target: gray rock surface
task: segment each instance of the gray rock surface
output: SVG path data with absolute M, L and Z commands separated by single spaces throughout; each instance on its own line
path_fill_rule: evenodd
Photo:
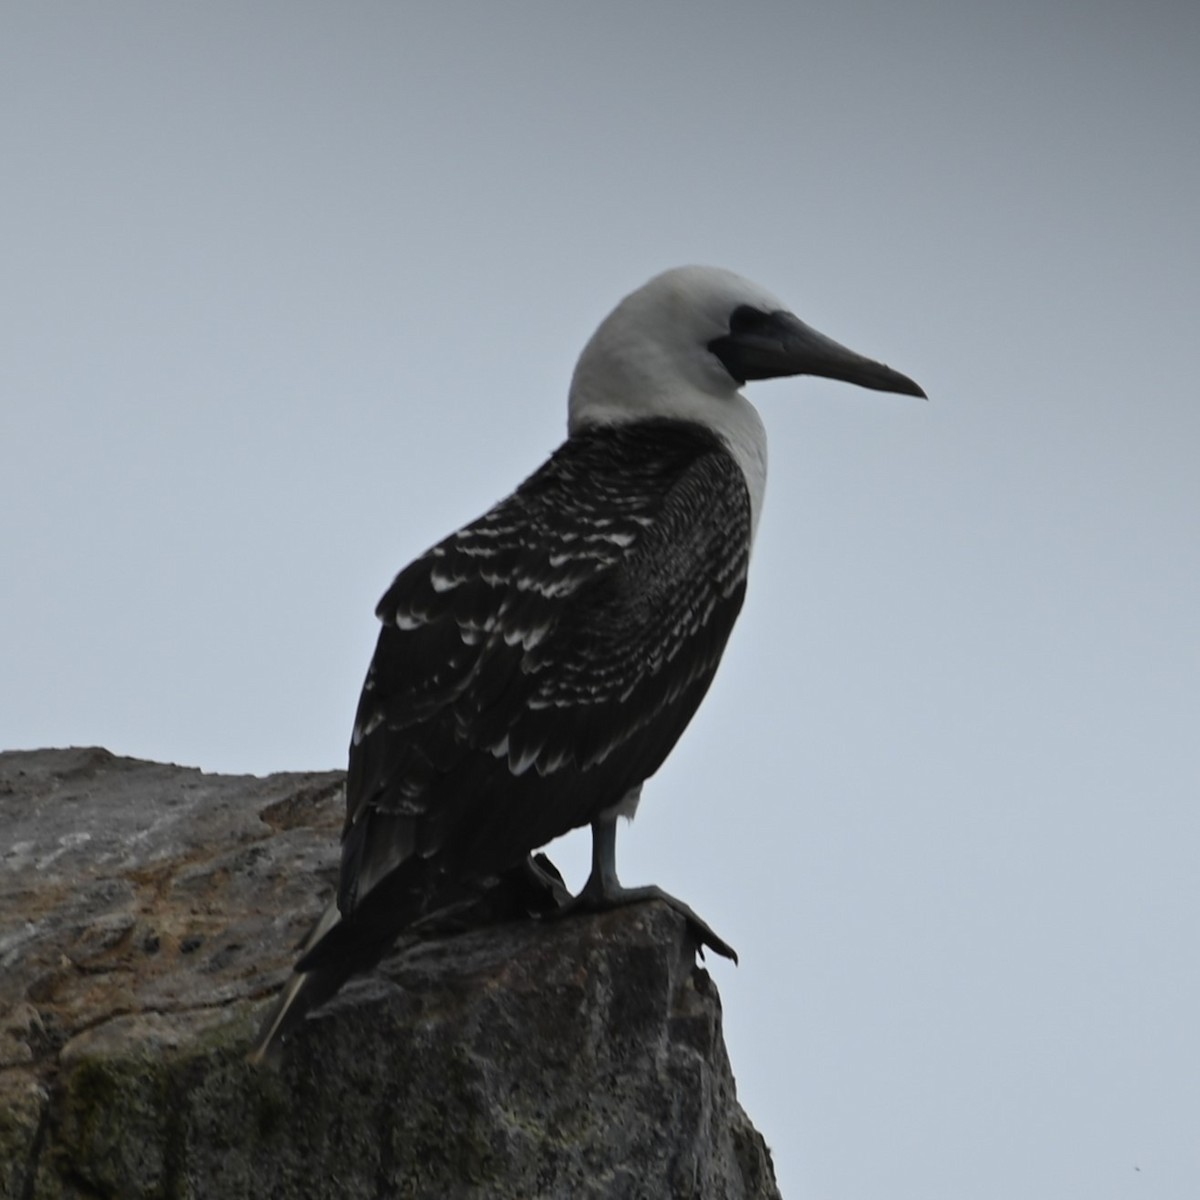
M 681 919 L 663 904 L 641 905 L 598 917 L 514 921 L 408 942 L 306 1023 L 288 1044 L 278 1070 L 251 1067 L 244 1055 L 269 998 L 290 970 L 292 950 L 333 890 L 341 815 L 341 773 L 230 777 L 74 749 L 0 753 L 0 1196 L 14 1200 L 279 1197 L 398 1198 L 765 1198 L 778 1196 L 766 1147 L 738 1104 L 721 1034 L 720 1003 Z

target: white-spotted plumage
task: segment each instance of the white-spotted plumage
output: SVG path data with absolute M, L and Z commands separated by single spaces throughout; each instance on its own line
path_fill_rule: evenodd
M 265 1025 L 258 1055 L 354 972 L 375 962 L 400 930 L 459 897 L 466 888 L 516 867 L 533 850 L 570 828 L 593 824 L 594 870 L 580 899 L 595 904 L 621 903 L 649 893 L 623 890 L 616 880 L 613 822 L 637 807 L 643 782 L 658 769 L 687 725 L 712 681 L 744 596 L 749 559 L 766 484 L 766 438 L 762 421 L 739 387 L 747 380 L 802 373 L 827 374 L 877 388 L 922 394 L 909 379 L 849 352 L 801 324 L 770 294 L 729 272 L 693 266 L 663 273 L 629 296 L 601 324 L 581 354 L 570 386 L 568 440 L 510 496 L 402 570 L 376 609 L 382 626 L 354 725 L 347 781 L 347 810 L 336 920 L 326 913 L 298 965 L 299 975 Z M 685 913 L 710 947 L 732 953 L 687 907 L 665 896 Z
M 714 355 L 697 351 L 729 331 L 730 314 L 742 305 L 771 313 L 786 307 L 771 294 L 731 272 L 709 267 L 684 267 L 665 272 L 624 299 L 600 325 L 583 350 L 574 371 L 568 400 L 568 429 L 572 434 L 595 426 L 656 418 L 699 423 L 719 435 L 743 472 L 750 495 L 752 540 L 757 528 L 765 491 L 767 463 L 766 429 L 756 409 L 738 390 L 738 383 Z

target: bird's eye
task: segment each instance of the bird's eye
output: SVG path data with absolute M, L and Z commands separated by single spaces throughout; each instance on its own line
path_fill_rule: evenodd
M 734 335 L 752 333 L 762 330 L 771 322 L 771 314 L 748 305 L 742 305 L 735 309 L 730 316 L 730 332 Z

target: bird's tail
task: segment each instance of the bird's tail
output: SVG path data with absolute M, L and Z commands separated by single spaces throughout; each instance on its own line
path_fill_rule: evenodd
M 411 925 L 421 897 L 420 876 L 416 884 L 399 872 L 374 889 L 351 915 L 342 914 L 336 898 L 332 900 L 302 944 L 293 974 L 265 1020 L 248 1058 L 255 1063 L 276 1061 L 279 1046 L 311 1010 L 329 1000 L 353 975 L 376 966 L 402 930 Z
M 282 1043 L 310 1011 L 330 999 L 351 976 L 376 966 L 403 930 L 419 934 L 476 927 L 483 924 L 523 917 L 561 905 L 568 894 L 554 866 L 541 854 L 536 864 L 529 858 L 498 878 L 467 878 L 448 883 L 439 873 L 440 868 L 416 858 L 408 870 L 393 872 L 368 893 L 348 916 L 333 899 L 302 944 L 295 970 L 265 1020 L 248 1058 L 254 1063 L 275 1062 Z
M 310 1011 L 334 995 L 353 971 L 328 962 L 311 970 L 296 970 L 288 981 L 263 1023 L 248 1057 L 251 1063 L 275 1062 L 282 1042 Z M 339 923 L 340 915 L 335 898 L 325 910 L 305 940 L 301 949 L 301 960 Z

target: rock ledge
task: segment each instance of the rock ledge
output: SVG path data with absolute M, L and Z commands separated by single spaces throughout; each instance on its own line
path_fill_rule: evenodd
M 0 753 L 0 1196 L 15 1200 L 183 1198 L 564 1198 L 756 1200 L 778 1197 L 767 1148 L 738 1104 L 722 1039 L 719 996 L 696 960 L 685 923 L 663 904 L 643 905 L 595 918 L 513 922 L 403 945 L 372 974 L 354 982 L 294 1036 L 278 1070 L 251 1067 L 244 1054 L 269 997 L 289 972 L 292 948 L 333 888 L 341 813 L 341 773 L 230 777 L 73 749 Z

